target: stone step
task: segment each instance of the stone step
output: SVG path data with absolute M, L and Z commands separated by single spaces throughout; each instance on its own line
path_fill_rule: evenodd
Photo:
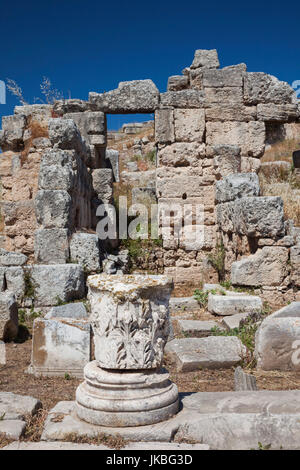
M 8 392 L 0 392 L 0 416 L 3 416 L 2 423 L 6 420 L 16 420 L 23 419 L 25 415 L 31 415 L 35 413 L 42 405 L 40 401 L 30 396 L 25 396 Z
M 238 364 L 246 353 L 246 348 L 236 336 L 212 336 L 204 338 L 193 338 L 175 339 L 166 344 L 165 352 L 168 358 L 175 363 L 179 372 L 196 370 L 202 368 L 216 369 L 229 368 Z
M 0 420 L 0 435 L 4 435 L 6 438 L 11 439 L 17 440 L 21 437 L 25 430 L 26 426 L 26 425 L 25 421 L 19 420 L 9 419 L 7 420 Z
M 224 327 L 219 323 L 215 321 L 209 321 L 211 320 L 206 321 L 194 320 L 187 320 L 183 319 L 185 320 L 177 320 L 180 329 L 182 333 L 188 334 L 192 336 L 207 336 L 211 335 L 211 329 L 216 327 L 221 329 L 224 330 Z
M 208 296 L 208 311 L 214 314 L 224 316 L 233 315 L 238 313 L 253 312 L 260 312 L 263 306 L 262 300 L 258 296 L 246 295 L 216 295 L 210 293 Z

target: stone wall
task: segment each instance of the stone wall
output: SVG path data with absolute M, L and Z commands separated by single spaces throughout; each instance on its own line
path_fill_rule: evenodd
M 216 50 L 197 50 L 191 66 L 183 70 L 183 74 L 170 77 L 166 93 L 160 93 L 151 80 L 140 80 L 120 83 L 117 89 L 104 93 L 90 92 L 88 101 L 73 100 L 57 101 L 53 107 L 44 106 L 17 107 L 14 116 L 4 118 L 0 141 L 3 152 L 0 165 L 2 181 L 2 208 L 6 248 L 33 255 L 33 240 L 35 232 L 37 262 L 66 262 L 68 258 L 69 238 L 75 230 L 94 230 L 96 225 L 95 210 L 100 201 L 111 202 L 113 176 L 105 151 L 107 141 L 106 114 L 155 113 L 155 136 L 157 149 L 156 194 L 160 208 L 165 204 L 203 204 L 204 239 L 187 246 L 184 230 L 167 237 L 164 231 L 164 220 L 160 217 L 160 226 L 163 239 L 163 262 L 165 273 L 173 276 L 175 281 L 199 284 L 203 281 L 217 281 L 217 273 L 208 261 L 221 234 L 226 250 L 225 271 L 230 272 L 231 266 L 240 256 L 254 254 L 266 238 L 278 244 L 278 237 L 285 238 L 281 203 L 274 197 L 272 203 L 261 198 L 247 208 L 258 213 L 267 213 L 270 207 L 276 216 L 280 213 L 281 226 L 273 232 L 265 233 L 256 227 L 253 234 L 247 233 L 247 214 L 239 201 L 217 201 L 229 212 L 232 202 L 244 221 L 242 226 L 229 232 L 216 217 L 216 183 L 231 174 L 257 172 L 260 167 L 260 159 L 264 152 L 266 141 L 283 126 L 296 126 L 299 121 L 299 109 L 294 91 L 288 84 L 261 72 L 248 72 L 245 63 L 221 68 Z M 43 129 L 43 135 L 37 137 L 29 133 L 34 119 Z M 46 246 L 51 246 L 51 256 L 41 254 Z M 279 284 L 286 282 L 283 274 Z M 288 247 L 280 245 L 282 251 Z

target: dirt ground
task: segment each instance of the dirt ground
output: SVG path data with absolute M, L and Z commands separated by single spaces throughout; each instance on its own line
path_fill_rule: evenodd
M 68 379 L 63 377 L 59 378 L 37 378 L 24 372 L 30 364 L 31 346 L 31 338 L 23 343 L 10 343 L 6 345 L 7 355 L 7 365 L 0 367 L 0 391 L 8 391 L 23 395 L 30 395 L 41 400 L 44 410 L 50 410 L 57 402 L 65 400 L 74 400 L 76 388 L 82 380 L 74 378 Z M 215 391 L 234 391 L 234 378 L 233 380 L 234 369 L 214 370 L 204 370 L 182 373 L 177 373 L 175 369 L 170 365 L 165 363 L 171 374 L 171 378 L 177 385 L 180 392 Z M 263 372 L 252 370 L 250 372 L 256 376 L 259 389 L 279 390 L 300 389 L 300 373 L 292 372 Z

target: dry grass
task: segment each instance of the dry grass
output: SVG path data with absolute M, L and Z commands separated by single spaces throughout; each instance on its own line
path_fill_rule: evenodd
M 36 414 L 32 416 L 29 414 L 25 416 L 26 426 L 26 427 L 25 433 L 21 440 L 28 441 L 39 442 L 43 431 L 44 423 L 48 413 L 48 411 L 43 409 L 39 409 Z
M 8 445 L 14 441 L 14 439 L 12 439 L 8 438 L 6 434 L 2 433 L 0 433 L 0 449 Z
M 293 219 L 295 226 L 300 226 L 300 188 L 297 188 L 297 184 L 293 181 L 292 177 L 285 181 L 280 181 L 274 177 L 266 178 L 260 175 L 261 194 L 265 196 L 279 196 L 282 198 L 284 205 L 284 214 L 286 219 Z
M 43 137 L 47 138 L 49 137 L 48 130 L 48 125 L 45 123 L 41 123 L 37 121 L 30 119 L 28 126 L 28 130 L 29 129 L 31 134 L 29 139 L 26 141 L 24 149 L 21 153 L 21 159 L 22 163 L 26 161 L 29 151 L 32 146 L 32 143 L 34 139 Z
M 104 434 L 106 433 L 100 433 L 96 436 L 92 437 L 85 435 L 80 436 L 75 433 L 70 433 L 64 436 L 64 441 L 67 442 L 78 443 L 82 444 L 103 445 L 109 448 L 113 448 L 114 449 L 119 450 L 125 447 L 128 441 L 118 434 L 114 435 Z
M 282 161 L 286 161 L 292 163 L 292 152 L 299 148 L 299 142 L 300 136 L 298 140 L 292 139 L 287 139 L 276 143 L 266 150 L 261 160 L 263 162 Z

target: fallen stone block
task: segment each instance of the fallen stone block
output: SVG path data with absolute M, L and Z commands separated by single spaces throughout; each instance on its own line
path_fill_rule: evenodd
M 199 309 L 199 304 L 195 298 L 193 297 L 171 297 L 169 303 L 169 307 L 171 312 L 181 311 L 185 311 Z
M 9 420 L 23 420 L 28 415 L 34 415 L 42 406 L 40 400 L 30 396 L 21 395 L 10 392 L 0 392 L 0 416 L 3 416 L 4 421 Z
M 208 336 L 212 334 L 211 330 L 214 328 L 217 328 L 221 330 L 225 329 L 220 325 L 221 324 L 215 321 L 208 321 L 186 320 L 178 320 L 178 324 L 181 331 L 183 333 L 193 336 Z
M 54 306 L 61 302 L 70 302 L 70 301 L 83 298 L 85 294 L 85 288 L 84 273 L 82 267 L 76 264 L 62 264 L 58 265 L 33 265 L 30 269 L 30 273 L 34 288 L 35 306 Z
M 0 423 L 0 435 L 4 435 L 6 438 L 14 440 L 18 440 L 22 436 L 24 432 L 26 427 L 26 423 L 24 421 L 20 420 L 16 420 L 10 419 L 12 420 L 1 420 Z
M 139 80 L 123 82 L 120 82 L 117 89 L 101 94 L 93 92 L 89 92 L 89 101 L 93 106 L 93 107 L 102 112 L 115 114 L 128 112 L 131 113 L 153 113 L 158 108 L 159 100 L 159 92 L 157 88 L 151 80 L 147 79 L 148 80 Z
M 0 341 L 0 365 L 5 365 L 6 363 L 6 350 L 5 343 L 2 341 Z
M 0 337 L 6 341 L 11 340 L 17 336 L 18 332 L 18 309 L 15 296 L 11 291 L 5 291 L 0 293 Z
M 208 296 L 208 311 L 214 314 L 225 316 L 229 315 L 233 315 L 239 313 L 252 312 L 256 312 L 261 310 L 263 305 L 261 300 L 259 296 L 246 295 L 216 295 L 210 293 Z
M 211 369 L 228 368 L 238 364 L 246 353 L 246 348 L 237 337 L 213 336 L 205 338 L 192 338 L 176 339 L 167 343 L 165 350 L 167 357 L 176 364 L 178 372 L 190 371 L 205 368 Z
M 231 316 L 225 316 L 222 320 L 222 325 L 228 330 L 230 330 L 241 327 L 240 326 L 242 321 L 247 319 L 251 314 L 251 312 L 243 312 L 245 313 L 240 313 L 234 314 Z
M 88 318 L 88 314 L 85 306 L 83 302 L 75 302 L 73 303 L 69 303 L 64 305 L 58 306 L 53 307 L 45 316 L 44 318 L 46 319 L 59 318 L 70 318 L 79 320 L 80 319 L 86 319 Z
M 280 285 L 287 273 L 288 253 L 288 249 L 283 247 L 271 246 L 266 246 L 261 249 L 258 249 L 255 254 L 246 257 L 233 263 L 231 269 L 231 281 L 233 285 L 250 286 L 257 287 L 265 285 L 268 286 L 273 286 Z
M 239 365 L 235 370 L 234 374 L 235 390 L 236 391 L 246 391 L 251 390 L 255 391 L 257 390 L 256 379 L 253 375 L 245 373 L 242 368 Z
M 70 256 L 73 263 L 78 263 L 89 273 L 99 271 L 101 267 L 101 252 L 100 248 L 98 235 L 89 233 L 74 233 L 71 239 L 70 244 Z
M 228 175 L 221 180 L 216 182 L 216 201 L 220 203 L 228 202 L 240 198 L 244 197 L 259 196 L 260 192 L 260 188 L 259 181 L 258 177 L 256 173 L 238 173 L 236 174 Z
M 57 318 L 51 317 L 51 319 L 35 319 L 33 327 L 33 337 L 31 363 L 27 371 L 36 376 L 63 376 L 67 375 L 83 378 L 83 368 L 91 359 L 91 354 L 90 347 L 91 341 L 90 322 L 83 320 L 78 320 L 71 318 Z
M 255 354 L 257 361 L 257 368 L 264 370 L 293 370 L 300 371 L 300 302 L 293 302 L 293 303 L 268 316 L 262 323 L 256 334 L 255 347 Z

